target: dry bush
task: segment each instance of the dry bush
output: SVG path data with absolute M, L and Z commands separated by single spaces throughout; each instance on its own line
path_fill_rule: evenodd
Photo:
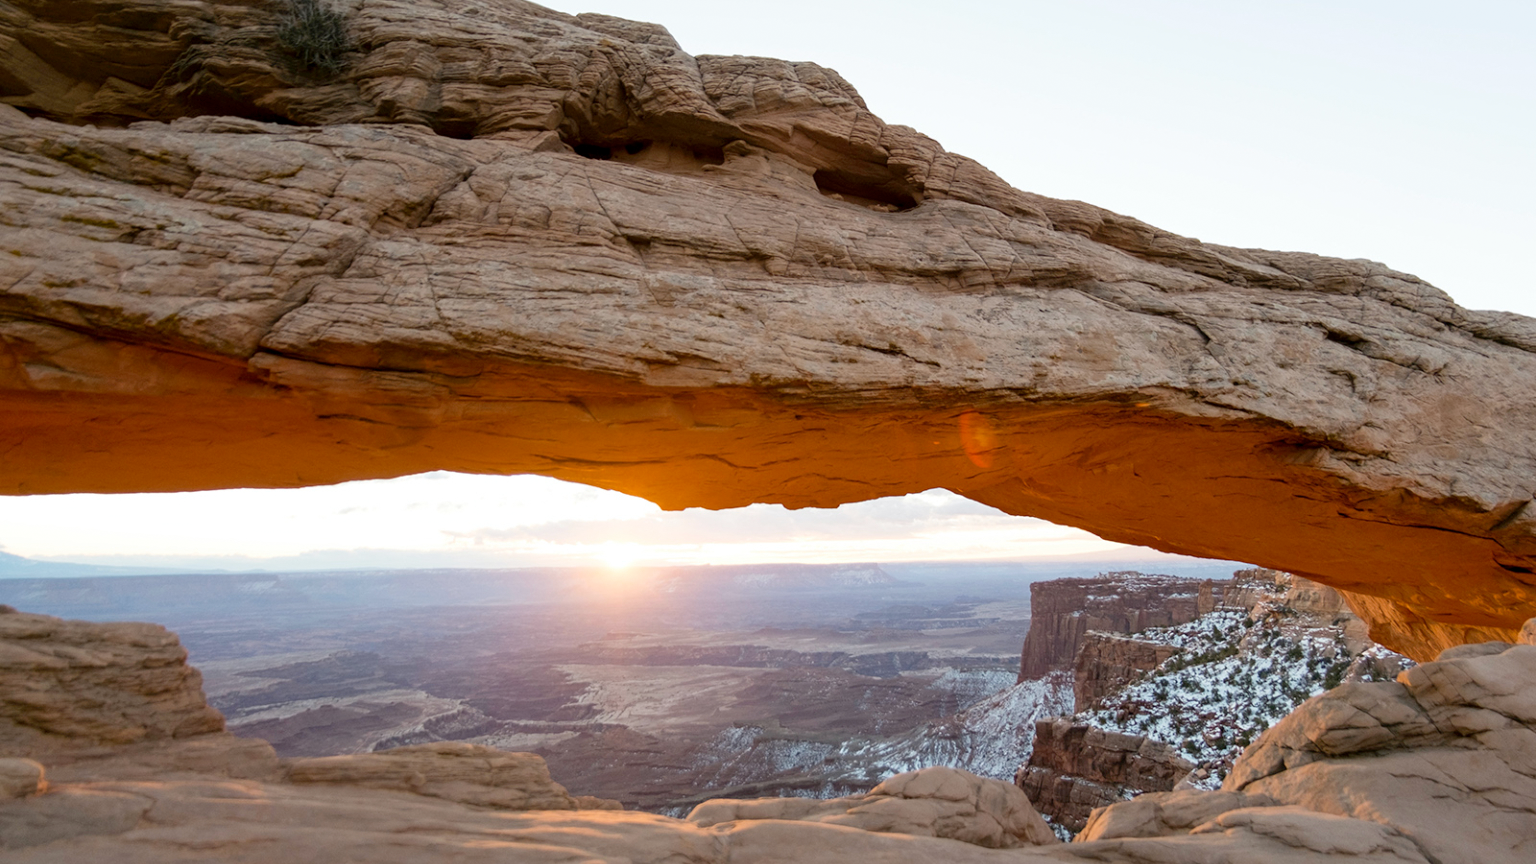
M 280 16 L 277 38 L 281 47 L 291 55 L 302 69 L 330 74 L 338 73 L 345 65 L 345 53 L 351 45 L 346 30 L 346 16 L 323 0 L 288 0 L 288 11 Z

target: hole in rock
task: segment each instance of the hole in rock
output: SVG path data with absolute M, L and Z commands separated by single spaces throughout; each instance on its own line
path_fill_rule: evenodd
M 1365 345 L 1369 344 L 1369 340 L 1365 338 L 1359 337 L 1333 330 L 1328 330 L 1326 333 L 1327 340 L 1344 346 L 1356 350 Z
M 860 794 L 885 777 L 914 766 L 943 764 L 1008 778 L 1027 760 L 1037 717 L 1057 715 L 1123 735 L 1163 740 L 1177 754 L 1155 766 L 1168 787 L 1197 763 L 1221 766 L 1297 701 L 1359 672 L 1337 598 L 1278 574 L 1106 543 L 1078 530 L 1013 516 L 940 489 L 819 510 L 757 505 L 722 511 L 664 511 L 642 499 L 540 477 L 498 477 L 437 473 L 329 487 L 127 496 L 44 496 L 0 502 L 0 542 L 29 556 L 97 555 L 93 563 L 141 568 L 118 579 L 59 571 L 62 562 L 27 563 L 42 579 L 0 579 L 0 603 L 69 618 L 159 621 L 179 633 L 234 732 L 271 741 L 284 757 L 331 756 L 452 740 L 540 754 L 568 790 L 676 816 L 706 797 Z M 1098 652 L 1087 690 L 1072 683 L 1086 650 Z M 1082 744 L 1083 734 L 1068 729 L 1048 743 L 1055 753 Z M 632 417 L 635 406 L 615 403 L 587 410 Z M 1091 638 L 1072 623 L 1085 615 L 1105 632 Z M 1252 618 L 1260 600 L 1285 612 Z M 84 539 L 74 525 L 105 526 Z M 983 744 L 957 752 L 956 736 Z
M 814 182 L 823 195 L 885 212 L 897 212 L 909 210 L 917 206 L 919 202 L 916 195 L 906 187 L 906 183 L 893 179 L 884 183 L 864 182 L 830 170 L 823 169 L 815 171 Z
M 615 140 L 573 140 L 567 137 L 562 139 L 579 155 L 585 158 L 602 161 L 615 161 L 669 174 L 696 176 L 704 174 L 707 166 L 718 166 L 724 163 L 724 148 L 708 145 L 687 145 L 649 139 Z
M 432 130 L 438 135 L 463 140 L 471 140 L 478 135 L 479 120 L 471 118 L 450 120 L 436 117 Z

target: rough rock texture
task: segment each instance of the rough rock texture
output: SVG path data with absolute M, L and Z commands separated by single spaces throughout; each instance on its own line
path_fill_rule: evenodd
M 1118 635 L 1090 631 L 1085 637 L 1073 666 L 1074 710 L 1082 713 L 1104 696 L 1117 691 L 1144 673 L 1152 670 L 1180 651 L 1177 647 L 1160 643 L 1144 641 Z
M 563 786 L 552 781 L 544 759 L 534 754 L 502 751 L 494 748 L 461 742 L 438 742 L 390 749 L 368 754 L 299 759 L 288 763 L 287 780 L 303 784 L 321 783 L 403 791 L 467 804 L 504 810 L 623 809 L 619 803 L 590 797 L 572 798 Z
M 1508 638 L 1535 606 L 1536 322 L 1516 315 L 1463 310 L 1433 286 L 1375 263 L 1206 245 L 1085 204 L 1026 194 L 911 129 L 882 123 L 837 73 L 811 63 L 685 54 L 662 28 L 598 15 L 567 16 L 518 0 L 345 0 L 347 43 L 334 73 L 303 65 L 280 38 L 283 4 L 264 0 L 14 0 L 0 8 L 0 99 L 27 111 L 0 110 L 0 451 L 0 488 L 9 494 L 304 485 L 433 469 L 546 474 L 641 494 L 668 507 L 839 503 L 942 486 L 1005 510 L 1085 527 L 1111 539 L 1286 568 L 1346 590 L 1378 640 L 1423 658 L 1458 642 Z
M 1442 864 L 1528 862 L 1536 855 L 1536 646 L 1489 643 L 1449 649 L 1439 660 L 1405 670 L 1396 682 L 1346 684 L 1308 701 L 1256 741 L 1236 763 L 1221 793 L 1190 793 L 1114 805 L 1095 815 L 1083 839 L 1147 836 L 1188 830 L 1202 814 L 1218 823 L 1232 815 L 1216 817 L 1218 810 L 1248 813 L 1256 795 L 1310 812 L 1376 822 L 1409 841 L 1428 859 Z M 1216 823 L 1192 826 L 1196 835 Z
M 278 773 L 277 756 L 267 742 L 234 737 L 224 732 L 224 717 L 206 703 L 199 671 L 185 663 L 187 654 L 174 633 L 154 624 L 69 621 L 0 607 L 0 756 L 24 755 L 44 762 L 55 779 L 72 780 L 107 772 L 116 777 L 152 777 L 185 772 L 262 780 Z
M 1294 577 L 1282 571 L 1263 568 L 1249 568 L 1235 571 L 1232 578 L 1225 587 L 1216 606 L 1221 609 L 1251 613 L 1260 601 L 1281 602 Z
M 1033 750 L 1028 763 L 1020 767 L 1014 780 L 1040 812 L 1075 832 L 1083 829 L 1093 811 L 1139 792 L 1168 791 L 1196 766 L 1176 754 L 1172 745 L 1144 737 L 1108 731 L 1062 717 L 1037 721 Z
M 1262 807 L 1228 810 L 1182 836 L 1127 839 L 1107 839 L 1072 845 L 1082 858 L 1093 861 L 1138 862 L 1212 862 L 1254 864 L 1340 860 L 1367 862 L 1434 862 L 1407 837 L 1389 827 L 1369 821 L 1323 814 L 1296 807 Z
M 1055 835 L 1016 786 L 951 768 L 934 767 L 892 776 L 865 795 L 825 800 L 798 798 L 768 798 L 752 800 L 715 799 L 698 805 L 688 816 L 689 821 L 704 827 L 751 820 L 778 820 L 807 821 L 858 828 L 867 831 L 952 839 L 989 848 L 1016 848 L 1056 843 Z
M 1215 608 L 1214 583 L 1173 576 L 1143 574 L 1133 571 L 1120 571 L 1087 578 L 1058 579 L 1031 584 L 1031 621 L 1021 653 L 1019 680 L 1037 678 L 1053 670 L 1071 668 L 1090 631 L 1127 634 L 1154 627 L 1185 623 Z
M 188 738 L 223 731 L 223 717 L 203 699 L 201 673 L 186 664 L 187 653 L 175 635 L 159 625 L 131 623 L 98 624 L 14 612 L 0 615 L 0 746 L 7 752 L 50 753 L 56 751 L 71 753 L 151 741 Z
M 258 864 L 303 861 L 366 861 L 372 864 L 420 864 L 424 862 L 561 862 L 735 864 L 846 864 L 852 860 L 893 864 L 1006 864 L 1010 862 L 1310 862 L 1336 860 L 1359 864 L 1427 861 L 1406 842 L 1375 823 L 1318 814 L 1254 811 L 1262 814 L 1202 835 L 997 850 L 939 838 L 862 831 L 851 827 L 806 821 L 746 820 L 707 827 L 645 813 L 570 811 L 500 813 L 402 793 L 233 781 L 181 781 L 159 783 L 103 781 L 0 806 L 0 840 L 8 864 L 77 864 L 82 861 L 109 861 L 131 864 L 208 861 L 212 849 L 219 859 Z
M 20 798 L 46 790 L 45 771 L 42 765 L 30 759 L 14 758 L 0 758 L 0 800 Z
M 1187 833 L 1227 812 L 1246 808 L 1274 806 L 1278 803 L 1266 796 L 1224 791 L 1214 792 L 1182 790 L 1170 792 L 1154 792 L 1141 795 L 1130 801 L 1111 805 L 1094 810 L 1085 827 L 1074 838 L 1075 843 L 1104 839 L 1170 836 Z

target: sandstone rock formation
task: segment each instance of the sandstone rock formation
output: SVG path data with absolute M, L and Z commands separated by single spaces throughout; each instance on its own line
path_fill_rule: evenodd
M 0 740 L 8 747 L 33 753 L 77 753 L 142 742 L 187 738 L 223 731 L 223 718 L 205 703 L 201 689 L 201 674 L 185 663 L 187 655 L 175 635 L 157 625 L 128 623 L 100 625 L 21 613 L 7 608 L 0 611 Z
M 1170 744 L 1145 737 L 1104 730 L 1066 718 L 1050 718 L 1037 722 L 1033 750 L 1029 762 L 1019 768 L 1015 781 L 1038 810 L 1075 833 L 1083 829 L 1093 811 L 1139 793 L 1171 790 L 1196 765 L 1177 755 Z
M 33 760 L 18 758 L 0 758 L 0 800 L 22 798 L 46 790 L 43 767 Z
M 563 786 L 552 781 L 544 760 L 533 754 L 501 751 L 494 748 L 461 742 L 437 742 L 389 749 L 369 754 L 295 759 L 287 765 L 287 779 L 292 783 L 345 785 L 365 788 L 404 791 L 466 804 L 506 810 L 528 810 L 623 809 L 619 802 L 588 797 L 572 798 Z
M 1085 204 L 1027 194 L 909 128 L 882 123 L 837 73 L 811 63 L 687 55 L 662 28 L 598 15 L 567 16 L 518 0 L 344 0 L 345 41 L 318 61 L 283 37 L 284 0 L 15 0 L 0 7 L 0 103 L 0 173 L 1 490 L 9 494 L 303 485 L 431 470 L 548 474 L 643 495 L 668 507 L 839 503 L 942 486 L 1005 510 L 1088 528 L 1110 539 L 1285 568 L 1346 590 L 1378 640 L 1425 658 L 1451 643 L 1509 638 L 1535 607 L 1536 323 L 1517 315 L 1463 310 L 1433 286 L 1375 263 L 1206 245 Z
M 1267 796 L 1223 791 L 1180 790 L 1169 792 L 1154 792 L 1138 796 L 1130 801 L 1117 803 L 1094 810 L 1085 828 L 1076 835 L 1074 841 L 1083 843 L 1104 839 L 1173 836 L 1187 833 L 1230 811 L 1275 806 L 1279 803 Z
M 751 820 L 788 820 L 847 826 L 875 832 L 947 838 L 989 848 L 1015 848 L 1053 844 L 1057 839 L 1020 789 L 1002 781 L 981 778 L 955 768 L 934 767 L 892 776 L 865 795 L 826 800 L 799 798 L 768 798 L 752 800 L 715 799 L 699 805 L 687 816 L 689 821 L 704 827 Z
M 1090 631 L 1086 636 L 1073 664 L 1074 711 L 1083 712 L 1103 697 L 1120 689 L 1144 673 L 1151 671 L 1180 651 L 1175 646 L 1116 635 Z
M 1053 670 L 1071 668 L 1090 631 L 1128 634 L 1155 627 L 1184 623 L 1212 610 L 1217 602 L 1213 584 L 1174 576 L 1123 571 L 1085 578 L 1069 578 L 1031 583 L 1031 624 L 1022 649 L 1019 680 L 1039 677 Z
M 135 623 L 99 624 L 17 612 L 9 607 L 0 607 L 0 757 L 21 756 L 43 762 L 54 779 L 71 780 L 107 772 L 116 777 L 154 777 L 185 772 L 243 778 L 271 778 L 278 774 L 277 756 L 266 742 L 235 737 L 224 732 L 224 718 L 205 702 L 200 672 L 185 663 L 187 655 L 176 636 L 158 625 Z M 30 770 L 23 765 L 9 765 L 6 771 L 24 786 Z
M 1261 601 L 1282 602 L 1293 577 L 1290 573 L 1266 568 L 1249 568 L 1235 571 L 1232 578 L 1224 588 L 1217 608 L 1249 614 Z
M 1247 570 L 1223 585 L 1217 609 L 1184 624 L 1147 630 L 1135 638 L 1089 631 L 1074 665 L 1076 715 L 1039 722 L 1034 752 L 1014 776 L 1041 812 L 1057 824 L 1078 830 L 1087 822 L 1091 810 L 1143 792 L 1213 787 L 1227 777 L 1251 740 L 1281 720 L 1307 698 L 1344 682 L 1389 681 L 1411 662 L 1365 639 L 1364 626 L 1334 589 L 1283 572 Z M 1248 609 L 1232 608 L 1238 602 L 1252 604 Z
M 1312 820 L 1318 814 L 1371 821 L 1406 840 L 1426 859 L 1444 864 L 1526 862 L 1536 853 L 1536 644 L 1487 643 L 1450 649 L 1436 661 L 1405 670 L 1396 682 L 1346 684 L 1311 700 L 1266 733 L 1238 760 L 1221 793 L 1188 792 L 1116 804 L 1094 814 L 1082 840 L 1161 836 L 1217 830 L 1238 820 L 1268 819 L 1265 814 L 1284 811 Z M 1272 802 L 1290 806 L 1254 810 Z

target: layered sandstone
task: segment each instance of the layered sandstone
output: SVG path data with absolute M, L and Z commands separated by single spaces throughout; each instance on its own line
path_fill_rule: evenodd
M 1250 614 L 1261 602 L 1282 602 L 1293 578 L 1292 574 L 1265 568 L 1248 568 L 1235 571 L 1229 584 L 1225 586 L 1218 608 Z
M 21 613 L 9 607 L 0 607 L 0 740 L 7 750 L 47 754 L 89 752 L 108 747 L 195 737 L 224 731 L 223 718 L 203 698 L 201 674 L 186 664 L 187 653 L 175 635 L 158 625 L 133 623 L 95 624 Z
M 347 41 L 318 67 L 283 41 L 278 0 L 18 0 L 0 7 L 0 99 L 23 110 L 0 109 L 0 341 L 0 489 L 11 494 L 307 485 L 436 469 L 551 475 L 643 495 L 667 507 L 824 506 L 942 486 L 1004 510 L 1088 528 L 1109 539 L 1284 568 L 1344 589 L 1379 640 L 1423 658 L 1459 642 L 1509 637 L 1535 606 L 1536 323 L 1517 315 L 1463 310 L 1432 285 L 1374 263 L 1203 244 L 1085 204 L 1027 194 L 909 128 L 882 123 L 838 74 L 813 63 L 687 55 L 662 28 L 598 15 L 567 16 L 518 0 L 339 2 Z
M 1180 652 L 1179 648 L 1171 645 L 1097 632 L 1089 632 L 1086 636 L 1073 664 L 1073 686 L 1076 712 L 1085 711 L 1105 696 L 1117 691 Z
M 46 763 L 53 778 L 68 781 L 108 773 L 115 777 L 147 778 L 188 772 L 226 777 L 268 779 L 280 773 L 275 752 L 265 741 L 238 738 L 225 732 L 223 716 L 205 702 L 200 672 L 186 663 L 187 653 L 174 634 L 157 625 L 140 623 L 93 623 L 18 612 L 9 606 L 0 606 L 0 757 L 24 757 Z M 24 786 L 31 769 L 5 758 L 0 774 L 14 774 Z
M 1104 730 L 1066 718 L 1048 718 L 1037 722 L 1033 749 L 1029 762 L 1019 768 L 1014 780 L 1037 809 L 1074 833 L 1083 829 L 1093 811 L 1140 793 L 1170 790 L 1196 766 L 1178 755 L 1170 744 L 1145 737 Z
M 577 799 L 551 779 L 545 760 L 535 754 L 503 751 L 486 746 L 450 741 L 398 747 L 366 754 L 295 759 L 286 766 L 286 778 L 291 783 L 341 785 L 373 789 L 402 791 L 471 805 L 506 810 L 532 810 L 623 809 L 619 802 L 583 796 Z
M 1150 575 L 1123 570 L 1086 578 L 1059 579 L 1031 584 L 1031 623 L 1022 649 L 1019 680 L 1041 677 L 1051 671 L 1072 667 L 1090 631 L 1128 634 L 1147 629 L 1185 623 L 1214 609 L 1215 603 L 1214 583 L 1164 575 Z
M 1221 792 L 1149 796 L 1097 812 L 1079 840 L 1100 842 L 1116 838 L 1191 837 L 1279 819 L 1304 832 L 1321 817 L 1367 820 L 1408 841 L 1425 859 L 1450 864 L 1513 864 L 1530 860 L 1536 841 L 1536 625 L 1522 644 L 1488 643 L 1449 649 L 1438 660 L 1403 671 L 1395 682 L 1345 684 L 1307 702 L 1257 740 L 1236 763 Z
M 697 806 L 687 820 L 703 827 L 753 820 L 782 820 L 846 826 L 874 832 L 948 838 L 988 848 L 1010 849 L 1054 844 L 1056 837 L 1018 787 L 998 780 L 986 779 L 953 768 L 935 767 L 895 775 L 871 789 L 868 794 L 827 800 L 799 798 L 767 798 L 752 800 L 716 799 Z
M 1250 742 L 1308 696 L 1346 681 L 1391 679 L 1406 660 L 1366 640 L 1363 626 L 1333 589 L 1281 571 L 1246 570 L 1224 585 L 1218 611 L 1183 626 L 1146 633 L 1141 639 L 1090 631 L 1074 664 L 1075 717 L 1042 721 L 1034 753 L 1015 776 L 1044 814 L 1073 830 L 1083 827 L 1091 810 L 1136 794 L 1221 782 Z M 1252 604 L 1249 609 L 1233 609 L 1236 603 Z

